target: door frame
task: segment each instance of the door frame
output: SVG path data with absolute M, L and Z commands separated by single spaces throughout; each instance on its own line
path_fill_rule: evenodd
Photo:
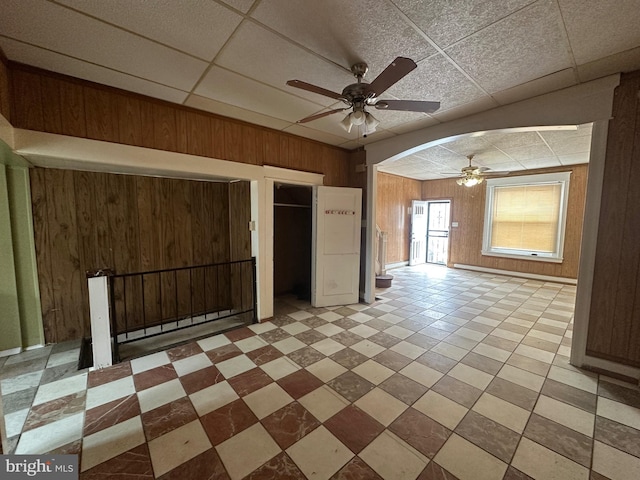
M 450 262 L 451 254 L 451 243 L 452 235 L 454 228 L 452 226 L 454 215 L 454 202 L 453 198 L 449 197 L 430 197 L 422 200 L 428 202 L 449 202 L 450 207 L 449 216 L 449 233 L 447 243 L 447 258 L 445 264 L 448 267 L 452 267 L 452 263 Z M 427 241 L 428 239 L 428 224 L 427 226 Z M 428 252 L 428 244 L 427 246 L 427 254 Z

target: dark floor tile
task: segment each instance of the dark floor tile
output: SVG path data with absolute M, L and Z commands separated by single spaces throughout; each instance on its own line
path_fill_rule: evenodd
M 277 328 L 260 334 L 260 337 L 269 343 L 275 343 L 279 341 L 290 337 L 291 335 L 286 331 L 280 328 Z
M 362 312 L 366 314 L 376 318 L 384 315 L 389 312 L 378 309 L 374 307 L 370 307 Z
M 297 371 L 278 380 L 277 382 L 289 395 L 295 399 L 298 399 L 315 390 L 323 385 L 323 382 L 303 368 Z
M 231 342 L 236 342 L 240 340 L 248 338 L 257 334 L 254 331 L 247 327 L 242 327 L 229 331 L 224 334 Z
M 636 386 L 629 384 L 628 388 L 624 386 L 606 381 L 606 379 L 601 379 L 598 386 L 598 395 L 617 401 L 636 408 L 640 408 L 640 389 Z
M 212 365 L 180 377 L 180 380 L 186 393 L 189 395 L 215 384 L 225 380 L 224 376 L 220 373 L 215 365 Z
M 344 306 L 333 310 L 335 314 L 336 313 L 345 317 L 347 317 L 356 313 L 357 313 L 357 311 L 348 307 Z
M 257 366 L 262 365 L 283 356 L 282 352 L 271 345 L 268 345 L 246 353 L 247 357 L 249 357 Z
M 269 433 L 283 450 L 286 449 L 320 426 L 320 422 L 298 402 L 291 402 L 291 403 L 264 418 L 261 422 Z
M 526 327 L 512 323 L 508 322 L 504 322 L 498 327 L 501 329 L 507 330 L 521 335 L 525 335 L 528 333 L 530 329 Z
M 541 393 L 555 399 L 582 409 L 592 413 L 596 413 L 596 405 L 597 397 L 596 395 L 560 382 L 555 381 L 551 379 L 546 379 L 542 389 Z
M 168 350 L 167 354 L 169 358 L 172 362 L 192 356 L 203 352 L 202 348 L 195 342 L 191 342 L 183 345 L 178 346 Z
M 594 439 L 637 457 L 640 457 L 640 430 L 638 430 L 603 417 L 597 416 L 596 419 Z
M 81 480 L 101 480 L 105 479 L 126 480 L 132 480 L 155 479 L 147 444 L 145 443 L 111 459 L 92 468 L 80 474 Z
M 467 328 L 483 333 L 487 333 L 485 334 L 491 333 L 494 329 L 494 327 L 471 320 L 466 325 L 465 323 L 465 328 Z
M 539 375 L 541 376 L 545 376 L 549 373 L 550 366 L 549 364 L 527 357 L 519 355 L 514 353 L 509 358 L 506 363 L 508 364 Z
M 288 358 L 292 360 L 296 363 L 303 368 L 305 368 L 325 358 L 325 356 L 312 347 L 306 346 L 295 351 L 287 355 Z M 342 335 L 343 332 L 337 335 Z M 335 338 L 335 336 L 331 338 Z
M 377 362 L 395 371 L 399 371 L 413 361 L 405 356 L 390 350 L 386 350 L 372 358 Z
M 511 466 L 509 466 L 503 478 L 503 480 L 535 480 L 519 470 Z
M 330 323 L 325 320 L 321 318 L 314 316 L 299 321 L 303 324 L 309 327 L 310 328 L 316 328 L 326 324 Z
M 88 374 L 87 388 L 91 388 L 108 383 L 132 375 L 131 367 L 129 362 L 126 362 L 118 364 L 103 369 L 90 371 Z
M 420 452 L 429 458 L 433 458 L 438 451 L 451 435 L 451 431 L 425 415 L 410 407 L 406 411 L 395 420 L 388 428 L 394 433 Z
M 404 339 L 407 342 L 420 347 L 428 350 L 428 349 L 432 348 L 440 342 L 438 340 L 432 337 L 420 333 L 416 333 Z
M 51 350 L 51 355 L 58 353 L 62 353 L 74 349 L 80 349 L 82 341 L 79 339 L 73 340 L 62 342 L 56 343 Z
M 428 464 L 420 475 L 416 480 L 457 480 L 459 479 L 436 463 L 432 461 Z
M 1 402 L 2 400 L 3 413 L 6 415 L 30 407 L 35 397 L 38 387 L 32 387 L 6 395 L 2 395 Z
M 325 335 L 315 330 L 307 330 L 307 331 L 294 335 L 297 339 L 308 345 L 318 342 L 327 338 Z
M 348 347 L 353 345 L 363 340 L 361 336 L 349 331 L 343 331 L 345 332 L 340 332 L 330 338 Z
M 220 408 L 201 417 L 200 420 L 209 438 L 214 446 L 219 444 L 258 422 L 258 419 L 248 406 L 240 399 L 238 399 Z
M 536 330 L 560 336 L 564 336 L 566 329 L 564 328 L 560 328 L 549 325 L 544 324 L 537 322 L 532 328 L 532 330 Z
M 594 471 L 591 471 L 590 476 L 590 480 L 612 480 Z
M 346 465 L 333 476 L 329 480 L 384 480 L 377 473 L 366 464 L 363 460 L 356 456 L 351 459 Z
M 332 323 L 337 326 L 346 330 L 348 330 L 360 324 L 360 323 L 352 319 L 344 317 L 333 322 Z
M 481 343 L 495 347 L 509 352 L 513 352 L 517 347 L 519 343 L 491 335 L 488 335 L 483 339 Z
M 283 312 L 273 316 L 275 317 L 271 320 L 271 324 L 272 323 L 278 327 L 282 327 L 296 322 L 296 320 L 288 316 Z M 297 311 L 294 309 L 292 307 L 288 313 L 293 313 L 293 311 Z
M 504 426 L 473 411 L 469 411 L 456 428 L 455 432 L 469 441 L 482 448 L 507 463 L 511 461 L 520 440 L 520 435 Z
M 244 480 L 306 480 L 307 478 L 299 469 L 286 453 L 282 452 L 270 460 L 243 479 Z
M 398 325 L 411 331 L 416 332 L 428 326 L 430 323 L 414 317 L 409 318 L 404 320 L 398 323 Z
M 357 454 L 373 441 L 385 428 L 382 424 L 355 406 L 350 405 L 336 414 L 328 420 L 324 422 L 324 426 L 328 429 L 343 443 L 353 452 Z
M 524 345 L 526 345 L 553 353 L 555 353 L 558 349 L 559 345 L 545 340 L 539 339 L 535 337 L 527 336 L 520 342 Z
M 444 330 L 436 328 L 430 325 L 430 326 L 423 329 L 417 334 L 425 335 L 434 339 L 443 340 L 451 333 Z
M 432 390 L 468 408 L 472 407 L 481 395 L 482 391 L 445 374 L 432 388 Z
M 235 357 L 241 355 L 242 351 L 234 344 L 229 344 L 210 350 L 205 353 L 214 365 Z
M 166 404 L 147 412 L 141 414 L 143 427 L 148 442 L 179 427 L 196 420 L 198 416 L 193 407 L 190 400 L 186 397 L 182 398 Z
M 79 374 L 78 365 L 78 361 L 72 362 L 45 369 L 41 378 L 40 384 L 43 385 Z
M 473 352 L 469 352 L 460 362 L 464 364 L 485 372 L 495 376 L 503 366 L 504 364 L 501 362 Z
M 83 435 L 87 436 L 139 415 L 141 412 L 136 393 L 107 403 L 86 411 L 84 429 Z
M 538 397 L 538 393 L 498 377 L 495 377 L 488 386 L 485 391 L 497 397 L 530 411 L 533 410 Z
M 136 389 L 138 392 L 171 380 L 179 377 L 178 376 L 172 364 L 166 364 L 134 375 L 133 378 Z
M 46 364 L 48 360 L 48 357 L 44 356 L 16 363 L 6 364 L 7 358 L 4 359 L 5 363 L 0 370 L 0 380 L 3 380 L 29 373 L 45 369 Z
M 257 367 L 239 375 L 235 376 L 228 380 L 228 382 L 240 397 L 245 396 L 273 382 L 273 379 L 260 368 Z
M 369 337 L 368 336 L 368 340 L 386 348 L 390 348 L 395 345 L 402 340 L 398 338 L 383 332 L 379 332 Z
M 446 373 L 454 367 L 458 362 L 450 358 L 437 353 L 431 351 L 427 351 L 415 360 L 417 362 L 443 373 Z
M 75 441 L 54 449 L 48 453 L 55 455 L 80 455 L 82 448 L 82 438 Z
M 592 453 L 592 439 L 571 429 L 533 413 L 531 416 L 524 432 L 524 436 L 550 449 L 555 451 L 588 468 L 590 466 Z
M 356 351 L 349 348 L 345 348 L 331 355 L 330 354 L 330 358 L 344 367 L 348 369 L 351 369 L 369 360 L 368 357 Z
M 378 386 L 380 388 L 408 405 L 411 405 L 427 392 L 428 388 L 423 385 L 408 378 L 401 374 L 397 373 L 387 379 Z
M 350 371 L 348 371 L 326 383 L 338 393 L 351 402 L 354 402 L 363 396 L 375 387 L 374 385 L 355 373 Z
M 83 391 L 68 395 L 48 402 L 33 406 L 29 412 L 23 427 L 23 431 L 31 430 L 61 419 L 65 418 L 80 412 L 84 411 L 85 405 L 86 391 Z
M 158 478 L 158 480 L 196 480 L 230 480 L 221 460 L 214 448 L 212 448 L 175 468 Z

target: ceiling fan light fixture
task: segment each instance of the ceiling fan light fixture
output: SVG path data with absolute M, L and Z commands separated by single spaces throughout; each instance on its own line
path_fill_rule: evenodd
M 340 121 L 340 124 L 349 134 L 353 125 L 350 117 L 351 113 L 346 115 L 342 121 Z
M 485 179 L 481 176 L 477 175 L 470 175 L 463 178 L 458 179 L 456 183 L 459 185 L 463 185 L 467 187 L 471 187 L 479 184 L 483 182 L 484 180 Z
M 376 128 L 379 124 L 380 123 L 373 115 L 368 112 L 365 112 L 366 117 L 365 120 L 365 125 L 368 132 L 374 132 Z
M 354 110 L 353 112 L 349 114 L 351 124 L 354 125 L 358 126 L 364 124 L 366 120 L 366 115 L 364 111 L 362 110 Z

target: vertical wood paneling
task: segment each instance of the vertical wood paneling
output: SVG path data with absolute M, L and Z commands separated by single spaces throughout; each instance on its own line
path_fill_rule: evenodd
M 209 117 L 192 112 L 188 112 L 186 120 L 187 134 L 186 132 L 187 144 L 187 153 L 202 156 L 213 157 L 212 128 Z
M 61 117 L 62 121 L 63 134 L 72 136 L 87 137 L 85 111 L 83 90 L 82 86 L 76 83 L 59 81 L 59 87 L 62 109 Z
M 10 88 L 9 71 L 5 57 L 0 52 L 0 113 L 10 122 L 12 121 L 11 114 L 11 95 Z
M 41 77 L 41 84 L 42 96 L 50 100 L 43 103 L 43 127 L 46 132 L 60 134 L 64 133 L 64 129 L 62 123 L 62 114 L 63 108 L 60 89 L 60 80 L 50 77 Z
M 161 221 L 160 199 L 158 194 L 160 179 L 149 177 L 136 177 L 138 216 L 138 224 L 140 232 L 140 271 L 149 271 L 163 268 L 160 262 L 162 246 L 160 225 Z M 144 315 L 146 321 L 150 321 L 161 316 L 160 297 L 160 283 L 157 277 L 153 276 L 144 277 L 143 293 L 145 300 Z
M 115 103 L 115 96 L 106 90 L 101 90 L 85 86 L 83 90 L 86 124 L 87 137 L 93 139 L 107 141 L 113 141 L 119 138 L 117 109 Z
M 170 151 L 177 152 L 177 138 L 176 115 L 176 110 L 168 106 L 157 104 L 153 104 L 152 111 L 153 111 L 154 143 L 154 148 Z
M 34 73 L 18 70 L 12 70 L 11 74 L 12 94 L 11 98 L 13 105 L 11 118 L 14 126 L 21 128 L 42 131 L 44 131 L 43 106 L 44 101 L 49 102 L 50 99 L 42 97 L 41 90 L 41 76 Z
M 119 95 L 117 99 L 118 125 L 119 133 L 118 137 L 120 143 L 131 145 L 143 146 L 143 130 L 142 113 L 139 101 L 133 97 L 125 95 Z
M 213 117 L 215 118 L 211 118 L 212 151 L 213 158 L 222 159 L 227 159 L 225 140 L 225 123 L 222 119 Z
M 243 162 L 243 142 L 246 141 L 242 136 L 242 127 L 239 123 L 227 122 L 224 126 L 224 133 L 225 151 L 226 159 L 238 162 Z
M 98 259 L 96 246 L 97 244 L 96 229 L 94 225 L 94 218 L 96 217 L 95 206 L 95 199 L 93 185 L 93 174 L 85 172 L 77 172 L 74 176 L 74 181 L 76 214 L 78 246 L 81 268 L 84 272 L 98 269 L 109 265 L 103 265 Z M 84 299 L 88 298 L 87 282 L 82 280 L 82 295 Z M 83 301 L 83 314 L 85 319 L 89 317 L 88 301 Z M 35 169 L 36 174 L 46 172 L 42 169 Z

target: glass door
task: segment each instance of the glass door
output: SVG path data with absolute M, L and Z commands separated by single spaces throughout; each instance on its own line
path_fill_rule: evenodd
M 428 208 L 427 235 L 427 263 L 446 264 L 448 259 L 449 230 L 450 218 L 450 201 L 428 201 Z

